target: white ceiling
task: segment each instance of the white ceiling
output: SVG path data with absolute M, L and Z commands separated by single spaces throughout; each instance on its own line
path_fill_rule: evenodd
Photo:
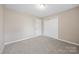
M 37 4 L 8 4 L 4 6 L 8 7 L 7 8 L 15 10 L 21 12 L 23 12 L 31 14 L 35 16 L 42 17 L 53 15 L 53 14 L 61 12 L 75 7 L 79 5 L 71 4 L 46 4 L 46 8 L 44 9 L 39 9 L 37 6 Z

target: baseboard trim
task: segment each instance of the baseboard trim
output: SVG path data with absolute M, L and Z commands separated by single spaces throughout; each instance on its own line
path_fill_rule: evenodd
M 37 36 L 32 36 L 22 39 L 18 40 L 5 43 L 3 44 L 6 45 L 11 44 L 17 42 L 28 39 L 33 38 L 41 35 L 35 35 Z M 78 46 L 79 46 L 79 44 L 74 42 L 69 41 L 67 40 L 59 39 L 52 37 L 49 38 L 53 38 L 57 40 L 59 40 L 63 42 L 65 42 L 71 44 Z M 50 36 L 45 36 L 47 37 L 48 37 Z M 44 36 L 46 35 L 42 35 Z
M 58 40 L 71 44 L 78 46 L 79 46 L 79 44 L 77 43 L 66 40 L 60 39 L 56 39 Z
M 8 42 L 4 43 L 4 45 L 6 45 L 14 43 L 21 41 L 32 38 L 39 36 L 40 35 L 34 35 L 36 36 L 31 35 L 33 36 L 29 36 L 25 38 L 19 40 Z
M 49 36 L 45 36 L 48 37 L 53 38 L 57 40 L 59 40 L 63 42 L 65 42 L 71 44 L 78 46 L 79 46 L 79 44 L 74 42 L 68 41 L 69 40 L 58 39 L 54 37 Z

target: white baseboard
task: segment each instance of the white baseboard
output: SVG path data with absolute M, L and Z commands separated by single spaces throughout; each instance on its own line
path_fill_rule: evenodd
M 34 35 L 36 36 L 31 36 L 26 38 L 14 41 L 8 42 L 7 42 L 3 45 L 6 45 L 17 42 L 28 39 L 33 38 L 41 35 Z M 79 44 L 74 42 L 69 41 L 61 39 L 59 39 L 52 37 L 49 38 L 54 38 L 55 39 L 58 40 L 71 44 L 78 46 L 79 46 Z M 48 37 L 50 36 L 45 36 L 47 37 Z M 46 35 L 42 35 L 44 36 Z
M 17 42 L 28 39 L 33 38 L 38 36 L 40 35 L 34 35 L 36 36 L 33 35 L 31 36 L 29 36 L 25 38 L 17 40 L 4 43 L 4 45 L 12 44 L 13 43 Z
M 55 38 L 57 37 L 46 36 L 52 38 L 53 38 L 57 40 L 59 40 L 63 42 L 65 42 L 71 44 L 78 46 L 79 46 L 79 44 L 77 43 L 66 40 Z
M 66 40 L 60 39 L 56 39 L 58 40 L 71 44 L 78 46 L 79 46 L 79 44 L 77 43 Z

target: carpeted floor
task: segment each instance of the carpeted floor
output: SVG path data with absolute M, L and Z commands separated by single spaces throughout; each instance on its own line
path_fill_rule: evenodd
M 4 54 L 70 54 L 79 53 L 79 47 L 74 45 L 63 42 L 60 41 L 52 38 L 43 36 L 39 36 L 39 37 L 29 39 L 21 41 L 16 43 L 10 44 L 5 46 L 3 53 Z

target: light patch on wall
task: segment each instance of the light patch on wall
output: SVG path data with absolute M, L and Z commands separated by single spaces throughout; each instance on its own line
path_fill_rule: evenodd
M 58 39 L 58 17 L 54 17 L 50 18 L 46 20 L 44 20 L 44 35 L 47 36 L 52 37 L 56 39 Z

